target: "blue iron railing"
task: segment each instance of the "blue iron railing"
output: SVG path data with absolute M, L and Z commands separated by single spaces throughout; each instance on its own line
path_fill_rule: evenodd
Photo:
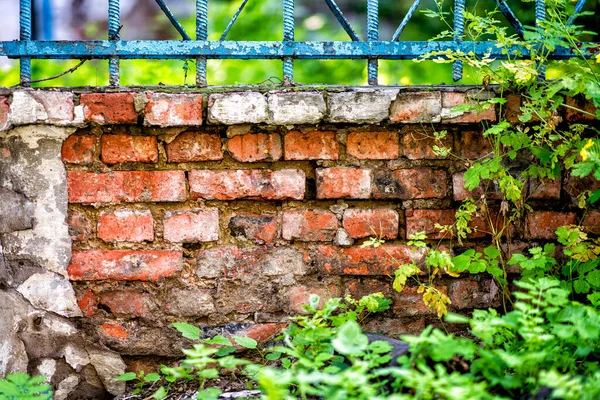
M 225 38 L 249 0 L 243 0 L 218 41 L 208 41 L 208 0 L 196 0 L 196 40 L 192 39 L 170 10 L 164 0 L 155 0 L 180 35 L 183 40 L 120 40 L 120 13 L 119 0 L 108 0 L 108 40 L 96 41 L 41 41 L 31 40 L 32 24 L 32 0 L 20 0 L 20 40 L 0 42 L 0 55 L 20 59 L 21 86 L 29 86 L 31 79 L 31 59 L 109 59 L 110 86 L 118 86 L 120 81 L 119 59 L 196 59 L 196 85 L 207 86 L 207 59 L 282 59 L 284 84 L 293 84 L 294 59 L 366 59 L 368 63 L 368 85 L 378 85 L 378 59 L 403 60 L 419 58 L 431 52 L 451 50 L 505 60 L 508 56 L 526 59 L 530 56 L 526 49 L 519 48 L 511 49 L 508 54 L 491 42 L 481 41 L 463 41 L 465 0 L 454 0 L 454 25 L 455 35 L 452 41 L 399 41 L 401 34 L 420 4 L 420 0 L 414 1 L 390 40 L 379 40 L 379 0 L 367 0 L 367 40 L 361 40 L 334 0 L 324 0 L 351 41 L 303 42 L 294 41 L 295 24 L 294 15 L 295 0 L 283 0 L 283 41 L 230 41 Z M 518 34 L 522 37 L 525 29 L 505 0 L 495 0 L 499 9 Z M 566 59 L 576 56 L 570 49 L 558 48 L 549 58 L 556 59 Z M 536 0 L 536 22 L 544 20 L 546 12 L 545 0 Z M 463 70 L 462 61 L 455 61 L 453 65 L 453 77 L 455 81 L 461 79 Z M 582 10 L 586 0 L 578 0 L 575 6 L 575 12 L 567 23 L 572 24 L 577 14 Z M 600 45 L 597 43 L 587 43 L 583 45 Z

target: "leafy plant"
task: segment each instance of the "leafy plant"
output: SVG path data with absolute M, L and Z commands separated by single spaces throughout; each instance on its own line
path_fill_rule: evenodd
M 5 379 L 0 379 L 0 399 L 11 400 L 25 400 L 34 399 L 49 400 L 53 398 L 53 393 L 52 386 L 44 383 L 44 376 L 33 377 L 23 373 L 12 373 L 7 375 Z

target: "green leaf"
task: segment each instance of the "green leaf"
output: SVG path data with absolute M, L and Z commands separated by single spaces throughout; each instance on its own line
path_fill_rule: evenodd
M 221 335 L 218 335 L 210 339 L 206 339 L 202 341 L 205 343 L 211 345 L 220 345 L 229 346 L 233 343 L 227 338 Z
M 590 288 L 589 284 L 585 281 L 583 279 L 579 279 L 575 281 L 574 282 L 574 289 L 576 293 L 580 294 L 584 294 L 589 292 Z
M 596 270 L 592 271 L 586 275 L 586 279 L 588 283 L 595 287 L 600 287 L 600 270 Z
M 153 398 L 157 400 L 161 400 L 165 398 L 168 394 L 168 391 L 163 387 L 165 386 L 161 386 L 152 396 Z
M 593 204 L 600 200 L 600 189 L 597 189 L 587 198 L 588 203 Z
M 368 338 L 363 334 L 359 325 L 357 322 L 351 320 L 346 322 L 339 328 L 338 333 L 335 339 L 333 339 L 332 344 L 334 347 L 340 354 L 357 356 L 363 354 L 368 345 Z
M 248 337 L 234 336 L 233 339 L 236 343 L 243 347 L 250 349 L 256 349 L 258 344 L 256 340 L 253 339 Z
M 217 352 L 215 354 L 220 357 L 222 357 L 226 356 L 235 352 L 237 350 L 233 347 L 222 347 L 224 348 L 219 348 Z
M 183 337 L 194 340 L 199 340 L 200 336 L 200 330 L 198 327 L 185 323 L 177 322 L 172 324 L 182 335 Z
M 445 321 L 449 323 L 459 323 L 463 324 L 465 323 L 469 323 L 470 319 L 467 317 L 459 314 L 453 313 L 448 313 L 445 318 Z
M 137 377 L 136 373 L 132 372 L 127 372 L 129 373 L 125 373 L 115 378 L 115 380 L 120 381 L 130 381 L 136 379 Z
M 494 246 L 489 246 L 484 249 L 484 254 L 490 259 L 495 259 L 499 257 L 500 255 L 500 253 L 498 249 Z
M 278 360 L 281 356 L 282 353 L 278 352 L 271 352 L 273 353 L 269 353 L 264 357 L 268 360 L 273 361 Z
M 144 381 L 147 382 L 155 382 L 159 380 L 160 380 L 160 375 L 157 373 L 150 373 L 144 377 Z

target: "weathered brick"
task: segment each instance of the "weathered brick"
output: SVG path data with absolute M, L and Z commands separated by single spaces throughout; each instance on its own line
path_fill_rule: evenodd
M 318 307 L 320 308 L 330 299 L 341 295 L 339 288 L 335 286 L 323 287 L 312 287 L 301 285 L 303 286 L 295 286 L 291 287 L 287 295 L 289 302 L 289 309 L 292 313 L 301 314 L 306 313 L 303 308 L 304 305 L 308 304 L 311 295 L 315 295 L 319 296 L 319 300 Z
M 571 175 L 570 174 L 567 180 L 563 187 L 564 191 L 571 197 L 575 203 L 578 196 L 586 191 L 590 191 L 593 192 L 600 189 L 600 180 L 595 179 L 592 175 L 588 175 L 587 177 L 581 178 Z
M 441 102 L 441 92 L 405 92 L 398 95 L 396 100 L 392 103 L 390 111 L 390 123 L 425 123 L 440 122 L 440 115 L 442 107 Z
M 268 117 L 268 113 L 267 100 L 263 94 L 255 92 L 240 92 L 236 93 L 214 94 L 209 96 L 208 105 L 208 119 L 209 123 L 216 124 L 230 125 L 239 124 L 255 124 L 265 122 Z
M 566 103 L 568 107 L 565 111 L 565 118 L 567 122 L 578 122 L 595 121 L 596 108 L 592 102 L 582 98 L 578 98 L 566 97 Z
M 426 198 L 442 198 L 446 196 L 447 189 L 446 176 L 446 172 L 442 170 L 422 169 L 414 169 L 384 170 L 375 170 L 374 177 L 374 188 L 373 193 L 375 198 L 384 199 L 400 199 L 404 200 Z
M 103 203 L 126 202 L 161 202 L 182 201 L 186 199 L 185 173 L 181 171 L 114 171 L 106 173 L 80 172 L 71 171 L 67 172 L 69 203 Z
M 336 168 L 317 169 L 316 173 L 317 199 L 336 198 L 349 198 L 366 199 L 370 197 L 371 193 L 371 183 L 372 171 L 368 169 L 347 168 L 341 167 L 334 167 Z
M 215 312 L 214 302 L 211 294 L 208 290 L 200 288 L 188 287 L 182 289 L 174 288 L 169 291 L 165 303 L 165 311 L 167 314 L 182 317 L 201 317 L 209 315 Z
M 367 332 L 372 332 L 385 335 L 391 337 L 398 337 L 405 334 L 412 335 L 419 335 L 425 328 L 425 318 L 415 318 L 413 317 L 402 320 L 397 318 L 381 318 L 379 317 L 370 321 L 365 325 L 364 330 Z
M 260 344 L 264 344 L 265 343 L 272 338 L 280 334 L 283 329 L 286 325 L 281 323 L 268 323 L 264 324 L 255 324 L 236 334 L 239 335 L 251 338 L 255 340 Z
M 107 279 L 118 280 L 138 280 L 142 281 L 157 280 L 163 277 L 171 276 L 180 270 L 182 266 L 182 251 L 141 250 L 73 250 L 72 259 L 68 269 L 70 279 L 75 281 L 86 280 L 103 280 Z
M 240 215 L 236 215 L 231 218 L 228 226 L 232 236 L 246 239 L 259 244 L 269 243 L 273 243 L 277 237 L 279 229 L 279 225 L 275 214 L 240 214 Z
M 277 171 L 261 170 L 227 170 L 223 171 L 207 170 L 193 170 L 189 172 L 190 195 L 192 199 L 202 198 L 206 199 L 229 200 L 241 198 L 276 200 L 300 200 L 304 198 L 305 186 L 305 175 L 303 171 L 292 169 L 285 169 Z
M 582 225 L 586 231 L 590 232 L 594 234 L 600 234 L 600 211 L 596 210 L 588 210 L 586 213 L 582 222 Z
M 170 242 L 184 242 L 188 243 L 216 241 L 219 237 L 219 213 L 218 209 L 206 209 L 204 210 L 194 210 L 173 212 L 169 211 L 165 213 L 163 225 L 164 227 L 164 240 Z
M 283 213 L 282 232 L 282 237 L 286 240 L 309 241 L 332 241 L 338 226 L 337 216 L 329 211 L 311 210 L 306 211 L 287 211 Z
M 287 160 L 337 160 L 339 156 L 338 144 L 336 140 L 334 132 L 323 132 L 319 131 L 304 133 L 297 131 L 291 131 L 284 136 L 284 158 Z
M 452 111 L 453 108 L 471 102 L 467 93 L 453 92 L 442 92 L 442 121 L 449 123 L 478 123 L 485 120 L 488 121 L 496 121 L 497 117 L 495 109 L 493 105 L 485 110 L 479 111 L 456 112 Z
M 101 139 L 101 151 L 102 161 L 106 164 L 114 164 L 127 162 L 158 163 L 158 153 L 157 140 L 155 136 L 134 136 L 122 134 L 112 134 L 110 135 L 104 134 Z
M 394 292 L 393 295 L 392 312 L 400 317 L 432 315 L 436 313 L 428 308 L 423 301 L 423 293 L 418 293 L 418 287 L 410 286 L 405 286 L 401 292 Z M 447 295 L 447 287 L 438 285 L 434 287 Z
M 94 160 L 95 136 L 91 135 L 70 135 L 63 143 L 61 151 L 61 155 L 63 162 L 77 164 L 91 164 Z
M 418 232 L 426 232 L 428 239 L 435 239 L 450 238 L 454 234 L 446 232 L 442 233 L 435 226 L 436 222 L 442 225 L 453 225 L 455 222 L 455 210 L 405 210 L 406 228 L 406 234 L 407 238 Z
M 113 211 L 105 211 L 100 213 L 98 217 L 97 232 L 97 236 L 102 240 L 108 242 L 120 242 L 124 241 L 131 242 L 137 242 L 150 241 L 154 240 L 154 222 L 152 214 L 149 210 L 140 210 L 121 209 Z
M 567 212 L 543 211 L 536 211 L 528 213 L 526 222 L 527 230 L 526 234 L 528 238 L 540 239 L 556 239 L 555 230 L 561 226 L 575 224 L 576 222 L 576 217 L 575 213 Z
M 322 94 L 318 92 L 293 92 L 289 93 L 270 93 L 268 96 L 269 118 L 268 119 L 270 124 L 281 125 L 304 124 L 315 124 L 319 123 L 326 113 L 326 105 Z
M 439 140 L 436 140 L 431 131 L 419 130 L 411 126 L 409 129 L 405 128 L 401 140 L 401 148 L 404 156 L 411 160 L 432 159 L 443 159 L 447 157 L 440 155 L 436 155 L 434 151 L 434 146 L 450 149 L 450 151 L 453 151 L 453 138 L 452 133 L 448 133 L 445 137 Z
M 234 159 L 241 162 L 274 161 L 279 160 L 282 156 L 282 148 L 281 137 L 277 134 L 270 134 L 260 133 L 258 134 L 248 134 L 235 136 L 228 140 L 227 146 L 229 151 Z
M 490 141 L 484 137 L 482 131 L 473 131 L 467 130 L 465 131 L 461 131 L 461 152 L 463 157 L 467 159 L 480 159 L 490 154 L 493 150 Z
M 359 159 L 373 159 L 377 160 L 394 159 L 398 158 L 399 154 L 399 136 L 397 132 L 388 131 L 382 132 L 360 131 L 362 132 L 352 132 L 347 136 L 346 150 L 348 154 Z
M 532 199 L 560 199 L 561 185 L 560 178 L 557 178 L 553 180 L 545 180 L 541 182 L 532 180 L 529 181 L 529 189 L 530 193 L 529 197 Z
M 519 117 L 522 115 L 521 110 L 521 96 L 514 94 L 510 94 L 506 96 L 507 103 L 504 106 L 504 114 L 507 121 L 513 123 L 519 122 Z
M 242 248 L 231 246 L 226 246 L 197 251 L 196 256 L 197 269 L 196 274 L 200 277 L 212 278 L 222 276 L 230 278 L 241 278 L 249 276 L 278 276 L 290 274 L 295 275 L 304 275 L 308 272 L 307 255 L 298 249 L 291 247 L 279 247 L 265 246 Z
M 145 108 L 145 125 L 157 125 L 162 127 L 181 126 L 191 126 L 202 125 L 202 114 L 203 110 L 202 105 L 203 96 L 200 94 L 189 94 L 151 93 L 147 93 L 148 102 Z
M 134 289 L 124 289 L 122 290 L 113 290 L 100 293 L 99 298 L 101 304 L 108 307 L 112 313 L 118 316 L 133 317 L 152 318 L 156 315 L 158 308 L 155 301 L 151 295 Z
M 138 119 L 138 114 L 135 109 L 134 103 L 135 93 L 94 93 L 92 94 L 82 94 L 80 97 L 80 103 L 83 107 L 84 111 L 84 117 L 85 121 L 90 121 L 99 124 L 136 124 Z
M 13 93 L 10 116 L 9 118 L 12 125 L 23 125 L 40 123 L 58 125 L 70 125 L 74 120 L 74 113 L 73 92 L 65 92 L 41 90 L 17 90 Z
M 352 238 L 359 238 L 375 236 L 385 239 L 394 239 L 398 236 L 399 218 L 397 211 L 388 209 L 373 209 L 369 210 L 355 209 L 346 209 L 343 215 L 343 227 L 349 233 Z
M 378 123 L 388 118 L 391 103 L 396 97 L 399 91 L 398 89 L 390 89 L 376 90 L 369 89 L 356 91 L 336 93 L 332 92 L 327 95 L 327 103 L 329 111 L 329 122 L 335 122 L 360 123 Z
M 10 107 L 8 103 L 8 98 L 6 97 L 0 97 L 0 130 L 4 130 L 8 128 L 9 124 L 9 117 Z
M 221 148 L 221 140 L 219 134 L 211 134 L 193 131 L 189 131 L 179 135 L 171 142 L 166 145 L 167 158 L 168 162 L 194 162 L 215 160 L 219 160 L 223 159 L 223 152 Z
M 118 324 L 110 323 L 103 323 L 99 328 L 99 333 L 106 336 L 110 336 L 111 338 L 124 340 L 128 338 L 130 334 L 129 330 L 123 326 Z
M 86 215 L 80 212 L 76 211 L 69 211 L 68 214 L 67 221 L 69 228 L 69 234 L 73 241 L 82 241 L 89 240 L 92 234 L 92 223 Z
M 85 317 L 90 317 L 94 315 L 98 310 L 98 299 L 92 290 L 88 289 L 82 292 L 77 294 L 77 302 L 79 307 L 83 313 Z
M 470 279 L 461 279 L 452 282 L 449 287 L 449 291 L 448 293 L 452 303 L 452 307 L 460 310 L 467 309 L 482 308 L 486 309 L 495 306 L 494 301 L 499 292 L 499 290 L 495 283 L 490 279 L 478 283 L 477 281 Z
M 484 193 L 483 184 L 477 187 L 470 191 L 465 187 L 464 176 L 464 172 L 459 172 L 452 175 L 453 187 L 453 199 L 457 201 L 461 201 L 467 198 L 477 198 L 481 197 Z M 492 191 L 493 192 L 487 193 L 490 198 L 498 198 L 499 193 Z
M 373 293 L 382 293 L 386 298 L 390 298 L 393 292 L 391 284 L 381 280 L 369 278 L 362 278 L 358 279 L 355 277 L 350 277 L 345 280 L 345 293 L 357 300 Z
M 425 250 L 421 249 L 415 250 L 408 246 L 400 245 L 384 245 L 377 248 L 369 247 L 362 248 L 358 247 L 343 248 L 327 245 L 320 245 L 317 249 L 316 259 L 314 260 L 318 268 L 325 273 L 340 275 L 389 275 L 402 264 L 414 261 L 419 262 L 423 258 Z

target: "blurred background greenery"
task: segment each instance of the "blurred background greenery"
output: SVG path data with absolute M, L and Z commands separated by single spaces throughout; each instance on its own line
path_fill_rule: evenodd
M 181 60 L 132 60 L 121 62 L 121 85 L 194 85 L 195 64 Z M 282 0 L 250 0 L 227 37 L 228 40 L 282 40 Z M 208 81 L 210 85 L 277 83 L 282 77 L 281 60 L 208 60 Z M 296 60 L 294 81 L 301 84 L 331 84 L 366 85 L 366 60 Z M 314 41 L 350 40 L 322 0 L 296 0 L 296 41 Z M 380 60 L 379 81 L 381 85 L 419 85 L 452 83 L 450 65 L 430 62 L 396 61 Z M 146 20 L 122 18 L 123 26 L 122 39 L 140 39 L 145 38 L 176 39 L 180 38 L 153 0 L 146 0 Z M 108 63 L 104 61 L 88 61 L 74 72 L 54 80 L 38 83 L 31 86 L 103 86 L 108 84 Z M 406 41 L 426 41 L 448 28 L 443 22 L 426 17 L 421 11 L 435 8 L 434 0 L 423 0 L 418 10 L 407 26 L 400 39 Z M 388 40 L 412 4 L 412 0 L 380 0 L 380 40 Z M 218 40 L 242 0 L 211 0 L 209 4 L 209 39 Z M 366 17 L 366 0 L 338 0 L 339 5 L 361 38 L 365 37 Z M 56 75 L 76 65 L 78 61 L 34 60 L 32 66 L 34 80 Z M 106 20 L 81 21 L 81 39 L 106 39 Z M 534 21 L 534 2 L 509 1 L 510 5 L 524 25 L 532 25 Z M 18 84 L 18 62 L 13 62 L 4 66 L 0 72 L 0 86 L 12 86 Z M 195 31 L 194 0 L 189 0 L 189 6 L 176 15 L 192 38 Z M 495 9 L 494 0 L 468 0 L 467 7 L 483 15 Z M 577 20 L 592 31 L 600 24 L 600 12 Z M 482 83 L 477 70 L 465 69 L 464 77 L 458 84 Z M 597 11 L 600 0 L 589 0 L 584 10 Z M 549 78 L 561 72 L 550 67 L 548 73 Z M 447 0 L 445 6 L 451 11 L 452 2 Z M 585 40 L 598 40 L 591 36 Z

